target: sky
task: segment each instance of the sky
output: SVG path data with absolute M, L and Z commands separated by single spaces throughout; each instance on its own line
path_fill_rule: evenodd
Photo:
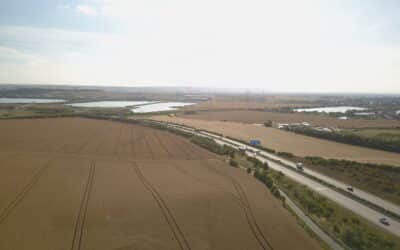
M 231 0 L 64 0 L 0 0 L 0 84 L 68 84 L 126 86 L 185 86 L 231 88 L 256 88 L 268 91 L 297 92 L 341 92 L 400 93 L 400 11 L 400 1 L 396 0 Z

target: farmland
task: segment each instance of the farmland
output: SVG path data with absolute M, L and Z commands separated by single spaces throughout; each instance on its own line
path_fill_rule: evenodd
M 212 110 L 222 110 L 226 111 L 235 110 L 261 109 L 270 108 L 268 109 L 275 108 L 298 107 L 306 107 L 314 105 L 319 99 L 319 97 L 312 97 L 308 98 L 293 96 L 262 96 L 252 95 L 250 99 L 248 95 L 217 95 L 219 96 L 214 96 L 209 100 L 200 103 L 194 106 L 188 107 L 185 109 L 190 110 L 201 110 L 205 111 Z
M 220 157 L 205 150 L 174 134 L 130 124 L 79 118 L 59 118 L 51 119 L 0 120 L 1 145 L 0 149 L 0 249 L 52 250 L 57 249 L 257 249 L 319 249 L 319 245 L 299 226 L 295 220 L 262 184 L 240 169 L 229 167 Z
M 344 159 L 353 161 L 374 163 L 379 164 L 400 165 L 400 154 L 387 152 L 355 146 L 343 144 L 325 140 L 296 134 L 271 128 L 249 124 L 231 122 L 209 121 L 176 117 L 157 116 L 153 118 L 161 120 L 184 124 L 194 127 L 204 129 L 247 141 L 254 138 L 260 139 L 263 146 L 282 152 L 289 152 L 301 157 L 308 156 L 317 156 L 325 158 L 329 158 Z
M 387 128 L 400 127 L 400 121 L 379 119 L 374 120 L 362 119 L 356 119 L 342 120 L 322 114 L 287 113 L 271 112 L 244 110 L 236 110 L 234 111 L 198 111 L 194 114 L 187 114 L 182 116 L 186 118 L 208 120 L 223 121 L 223 120 L 236 122 L 249 123 L 263 123 L 270 120 L 276 123 L 296 123 L 307 122 L 315 126 L 337 127 L 342 128 L 377 128 L 375 127 Z

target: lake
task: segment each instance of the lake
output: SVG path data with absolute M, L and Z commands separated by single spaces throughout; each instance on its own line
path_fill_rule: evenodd
M 294 109 L 295 112 L 317 112 L 334 113 L 344 113 L 350 110 L 361 111 L 367 110 L 366 108 L 349 106 L 337 106 L 335 107 L 324 107 L 312 108 Z
M 0 104 L 21 104 L 40 103 L 61 103 L 66 101 L 67 100 L 57 99 L 44 99 L 26 98 L 0 98 Z
M 133 109 L 132 110 L 133 113 L 149 113 L 154 112 L 171 111 L 176 110 L 180 107 L 182 107 L 195 104 L 196 103 L 177 102 L 165 102 L 163 103 L 159 103 L 143 105 Z
M 375 115 L 375 112 L 357 112 L 353 114 L 356 114 L 354 115 L 363 116 L 370 116 Z
M 136 106 L 146 104 L 154 103 L 155 102 L 145 101 L 95 101 L 97 102 L 92 102 L 76 103 L 66 104 L 66 105 L 75 107 L 94 108 L 122 108 L 132 106 Z

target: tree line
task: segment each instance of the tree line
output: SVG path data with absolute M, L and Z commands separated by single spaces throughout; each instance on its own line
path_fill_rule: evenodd
M 328 140 L 354 145 L 367 147 L 381 150 L 393 152 L 400 153 L 400 140 L 385 140 L 377 138 L 372 138 L 364 137 L 354 134 L 349 134 L 333 132 L 326 132 L 308 128 L 299 127 L 297 128 L 287 128 L 286 130 L 296 133 Z

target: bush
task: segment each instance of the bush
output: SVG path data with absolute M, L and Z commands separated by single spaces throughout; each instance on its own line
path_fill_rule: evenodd
M 270 171 L 274 179 L 287 194 L 295 200 L 297 200 L 300 205 L 307 213 L 311 217 L 326 230 L 345 244 L 350 249 L 358 249 L 373 250 L 378 249 L 383 250 L 396 249 L 396 243 L 392 240 L 387 238 L 386 234 L 378 232 L 366 222 L 362 220 L 357 216 L 350 213 L 345 209 L 326 198 L 311 190 L 305 186 L 297 183 L 283 176 L 276 178 L 280 174 Z M 271 188 L 272 194 L 276 193 L 275 188 Z
M 279 192 L 278 188 L 274 185 L 273 185 L 270 190 L 273 195 L 277 198 L 279 198 L 277 199 L 281 198 L 280 192 Z
M 367 147 L 383 150 L 387 151 L 400 153 L 400 140 L 385 140 L 378 137 L 374 138 L 370 138 L 364 137 L 354 134 L 350 134 L 334 132 L 328 132 L 320 131 L 315 129 L 299 127 L 300 128 L 289 128 L 286 130 L 296 133 L 319 138 L 330 140 L 338 142 Z
M 295 156 L 291 153 L 287 152 L 277 152 L 277 155 L 280 156 L 289 158 L 293 158 Z
M 229 162 L 230 166 L 234 167 L 238 167 L 238 165 L 237 161 L 236 161 L 232 159 L 230 159 Z
M 365 167 L 367 168 L 383 170 L 396 173 L 400 173 L 400 168 L 395 166 L 381 164 L 363 163 L 358 162 L 354 161 L 345 160 L 331 159 L 325 159 L 321 157 L 317 157 L 307 156 L 303 159 L 305 159 L 307 163 L 315 165 L 326 166 L 333 166 L 350 167 L 361 168 Z
M 251 168 L 247 168 L 246 171 L 249 175 L 251 172 Z
M 259 170 L 257 170 L 254 172 L 254 176 L 256 179 L 260 179 L 260 176 L 261 174 Z
M 221 155 L 229 155 L 232 159 L 234 156 L 236 151 L 237 150 L 229 146 L 225 145 L 222 146 L 218 144 L 212 139 L 200 136 L 195 136 L 190 140 L 194 143 L 214 153 Z
M 265 172 L 261 172 L 257 170 L 254 175 L 257 179 L 263 183 L 270 189 L 274 186 L 274 184 L 272 178 Z
M 265 122 L 264 121 L 264 126 L 267 127 L 272 127 L 272 122 L 273 121 L 269 120 Z
M 247 160 L 252 163 L 253 163 L 254 167 L 259 168 L 263 168 L 263 163 L 259 160 L 255 158 L 248 156 L 247 155 Z

